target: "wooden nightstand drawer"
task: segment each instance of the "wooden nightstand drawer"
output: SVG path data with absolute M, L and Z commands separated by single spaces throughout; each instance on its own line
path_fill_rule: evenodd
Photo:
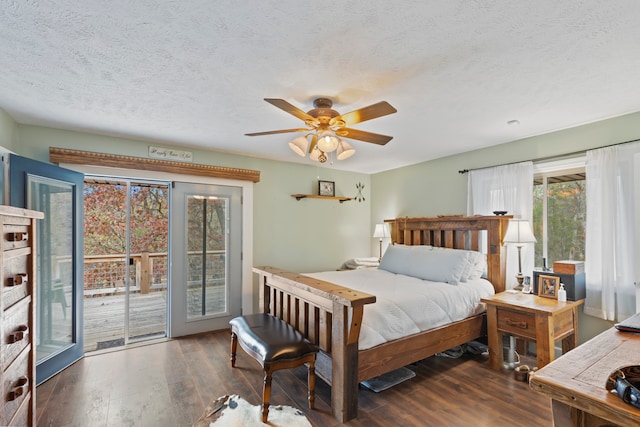
M 497 313 L 497 317 L 498 329 L 502 331 L 511 333 L 528 338 L 535 339 L 536 335 L 535 315 L 532 313 L 518 312 L 502 308 L 498 308 Z

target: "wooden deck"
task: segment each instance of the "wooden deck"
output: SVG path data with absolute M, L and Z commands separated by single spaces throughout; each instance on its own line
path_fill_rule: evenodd
M 84 353 L 97 350 L 124 345 L 125 294 L 103 294 L 84 299 Z M 130 294 L 129 332 L 129 342 L 163 337 L 167 336 L 167 292 L 165 287 L 148 293 L 134 292 Z M 207 286 L 206 305 L 207 313 L 221 312 L 225 310 L 225 283 L 219 283 L 215 285 Z M 201 303 L 202 299 L 200 286 L 190 286 L 187 299 L 189 316 L 197 317 L 201 310 Z
M 125 295 L 103 295 L 84 299 L 84 351 L 88 352 L 124 344 Z M 130 341 L 166 336 L 167 324 L 167 291 L 159 291 L 146 294 L 132 294 L 130 299 L 129 332 Z

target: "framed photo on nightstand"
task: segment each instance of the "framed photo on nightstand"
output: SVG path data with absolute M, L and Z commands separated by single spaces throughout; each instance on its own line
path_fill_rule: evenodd
M 335 183 L 331 181 L 325 181 L 319 180 L 318 182 L 319 188 L 319 192 L 317 193 L 321 196 L 335 196 Z
M 538 296 L 543 297 L 557 299 L 557 293 L 559 286 L 560 278 L 556 276 L 546 275 L 539 275 L 538 292 Z

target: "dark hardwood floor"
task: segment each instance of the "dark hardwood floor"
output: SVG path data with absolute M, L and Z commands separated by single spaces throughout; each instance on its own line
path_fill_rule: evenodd
M 224 394 L 237 394 L 256 406 L 261 402 L 262 372 L 258 364 L 239 349 L 236 369 L 231 369 L 229 363 L 229 335 L 227 330 L 171 340 L 159 343 L 85 357 L 37 388 L 37 426 L 189 426 L 199 418 L 207 404 Z M 466 354 L 458 359 L 434 356 L 409 367 L 417 373 L 416 377 L 378 394 L 363 388 L 359 391 L 359 418 L 345 424 L 351 426 L 528 426 L 552 426 L 549 398 L 529 389 L 526 383 L 513 380 L 513 371 L 497 372 L 490 370 L 485 356 Z M 341 425 L 332 416 L 330 410 L 330 388 L 321 380 L 316 381 L 316 410 L 308 410 L 306 403 L 306 367 L 274 372 L 271 403 L 294 406 L 304 411 L 314 427 Z

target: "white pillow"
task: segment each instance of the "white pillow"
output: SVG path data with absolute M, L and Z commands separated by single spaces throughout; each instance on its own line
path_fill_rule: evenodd
M 393 245 L 388 247 L 381 261 L 379 268 L 393 273 L 405 275 L 436 282 L 443 282 L 453 284 L 459 284 L 462 280 L 463 274 L 468 274 L 471 262 L 470 260 L 469 251 L 453 251 L 435 250 L 431 247 L 419 246 L 403 246 Z
M 468 254 L 468 259 L 469 263 L 465 266 L 461 279 L 461 282 L 465 282 L 478 279 L 486 275 L 487 265 L 486 256 L 478 251 L 471 251 L 458 249 L 434 247 L 435 250 L 465 252 Z
M 471 260 L 473 265 L 467 280 L 476 280 L 483 277 L 487 277 L 488 269 L 487 258 L 486 254 L 481 254 L 483 253 L 473 251 Z

